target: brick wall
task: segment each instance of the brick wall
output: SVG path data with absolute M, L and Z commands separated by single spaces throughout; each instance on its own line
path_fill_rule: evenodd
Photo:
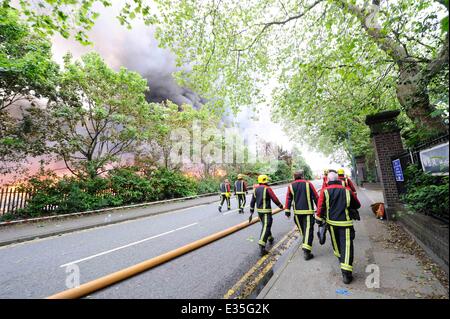
M 382 183 L 384 196 L 387 206 L 394 206 L 398 202 L 399 198 L 395 178 L 392 167 L 391 157 L 403 153 L 404 151 L 399 131 L 392 132 L 386 132 L 377 134 L 373 136 L 373 141 L 376 157 L 378 162 L 380 181 Z

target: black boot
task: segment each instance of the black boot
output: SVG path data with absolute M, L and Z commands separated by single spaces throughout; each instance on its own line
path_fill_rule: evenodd
M 267 254 L 268 254 L 268 252 L 265 248 L 265 246 L 260 245 L 260 255 L 263 256 Z
M 313 258 L 315 256 L 308 250 L 304 250 L 304 260 L 309 260 Z
M 273 244 L 274 240 L 274 237 L 269 237 L 271 238 L 268 238 L 269 243 L 272 244 Z
M 222 207 L 220 205 L 218 208 L 219 212 L 222 212 Z
M 344 284 L 349 284 L 351 283 L 353 279 L 352 272 L 346 271 L 342 271 L 343 281 Z

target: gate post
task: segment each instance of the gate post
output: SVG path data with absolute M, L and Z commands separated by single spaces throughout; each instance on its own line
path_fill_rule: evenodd
M 392 166 L 391 158 L 404 152 L 403 144 L 401 140 L 400 131 L 396 119 L 401 112 L 397 110 L 395 111 L 387 111 L 367 116 L 365 122 L 370 128 L 373 146 L 374 146 L 376 159 L 378 163 L 378 173 L 383 189 L 383 193 L 387 218 L 392 220 L 395 216 L 395 209 L 399 202 L 399 195 Z

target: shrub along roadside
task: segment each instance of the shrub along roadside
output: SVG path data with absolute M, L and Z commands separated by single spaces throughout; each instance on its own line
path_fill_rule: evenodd
M 173 171 L 163 168 L 144 173 L 140 172 L 135 166 L 111 170 L 105 177 L 97 177 L 89 179 L 81 179 L 66 176 L 59 178 L 51 171 L 43 171 L 27 180 L 19 186 L 19 190 L 28 192 L 32 195 L 26 207 L 12 214 L 5 214 L 0 216 L 1 221 L 71 213 L 125 205 L 191 196 L 199 194 L 217 192 L 220 181 L 212 178 L 197 181 L 193 178 L 187 177 L 178 171 Z
M 67 176 L 59 178 L 51 171 L 43 171 L 23 182 L 19 189 L 30 193 L 31 197 L 26 207 L 14 213 L 1 215 L 0 221 L 4 221 L 53 215 L 67 214 L 110 207 L 114 207 L 168 199 L 179 198 L 217 192 L 222 179 L 211 177 L 199 180 L 188 177 L 178 171 L 169 170 L 164 168 L 143 172 L 132 166 L 110 170 L 107 176 L 83 179 Z M 249 187 L 256 183 L 256 177 L 246 177 Z M 236 177 L 232 173 L 228 178 L 233 183 Z M 274 178 L 273 182 L 278 182 L 280 178 Z
M 424 173 L 417 165 L 410 165 L 405 171 L 405 177 L 407 190 L 406 194 L 402 196 L 402 199 L 411 211 L 428 215 L 432 215 L 440 217 L 448 221 L 449 219 L 449 176 L 434 176 Z

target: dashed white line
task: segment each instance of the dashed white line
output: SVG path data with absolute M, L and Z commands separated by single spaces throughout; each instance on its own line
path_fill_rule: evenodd
M 181 230 L 198 224 L 197 222 L 172 230 L 153 236 L 144 239 L 125 245 L 106 251 L 93 255 L 74 261 L 58 266 L 61 267 L 65 267 L 69 265 L 75 264 L 98 257 L 103 255 L 123 249 L 132 246 L 142 243 L 149 240 L 153 239 Z

